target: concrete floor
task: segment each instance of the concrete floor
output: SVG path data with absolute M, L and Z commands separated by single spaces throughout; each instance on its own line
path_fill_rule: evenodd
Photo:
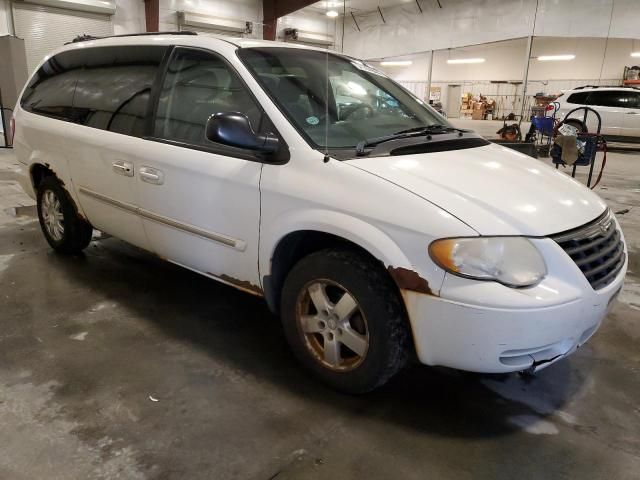
M 277 322 L 258 299 L 162 261 L 113 238 L 95 240 L 84 255 L 73 258 L 54 255 L 43 239 L 30 202 L 15 184 L 12 152 L 0 150 L 0 479 L 258 479 L 443 479 L 640 478 L 640 175 L 640 154 L 612 154 L 599 192 L 616 211 L 630 209 L 620 217 L 629 244 L 631 268 L 623 294 L 599 333 L 573 356 L 528 379 L 515 375 L 484 376 L 419 366 L 408 368 L 387 386 L 365 397 L 348 397 L 329 390 L 307 377 L 290 355 Z

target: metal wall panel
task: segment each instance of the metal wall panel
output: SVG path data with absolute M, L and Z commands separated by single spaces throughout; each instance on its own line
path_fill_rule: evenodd
M 227 37 L 238 38 L 248 36 L 239 33 L 210 29 L 199 27 L 195 27 L 182 25 L 178 25 L 177 30 L 182 31 L 191 31 L 196 32 L 199 36 L 214 37 L 226 36 Z
M 106 15 L 21 3 L 14 3 L 14 17 L 16 36 L 24 39 L 26 44 L 27 64 L 30 74 L 40 61 L 52 50 L 70 41 L 78 35 L 108 36 L 113 34 L 113 27 L 111 17 Z

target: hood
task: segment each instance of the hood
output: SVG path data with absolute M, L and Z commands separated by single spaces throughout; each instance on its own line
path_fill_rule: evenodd
M 517 235 L 544 236 L 578 227 L 592 220 L 604 212 L 606 205 L 596 194 L 567 175 L 562 167 L 558 170 L 519 152 L 494 144 L 483 147 L 404 156 L 365 157 L 347 161 L 351 165 L 387 180 L 425 199 L 458 218 L 482 235 Z

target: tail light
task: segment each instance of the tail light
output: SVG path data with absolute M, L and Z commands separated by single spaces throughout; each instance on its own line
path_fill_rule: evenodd
M 12 116 L 10 120 L 9 139 L 9 144 L 12 145 L 13 145 L 13 141 L 15 133 L 15 118 Z
M 555 107 L 551 104 L 550 104 L 546 106 L 545 111 L 551 111 L 555 109 Z

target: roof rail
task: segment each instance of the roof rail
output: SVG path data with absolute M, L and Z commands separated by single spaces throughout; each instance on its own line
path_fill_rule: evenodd
M 581 86 L 573 88 L 573 90 L 578 90 L 588 88 L 600 88 L 605 86 L 595 85 L 584 85 L 582 86 Z
M 589 88 L 597 89 L 598 88 L 626 88 L 637 89 L 639 88 L 631 85 L 582 85 L 584 86 L 575 87 L 570 90 L 579 90 Z
M 64 45 L 75 43 L 100 39 L 113 38 L 129 37 L 144 36 L 167 35 L 197 35 L 197 32 L 191 31 L 165 31 L 161 32 L 150 32 L 127 34 L 123 34 L 107 36 L 100 37 L 96 36 L 86 35 L 79 35 L 74 38 L 71 42 L 68 42 Z

